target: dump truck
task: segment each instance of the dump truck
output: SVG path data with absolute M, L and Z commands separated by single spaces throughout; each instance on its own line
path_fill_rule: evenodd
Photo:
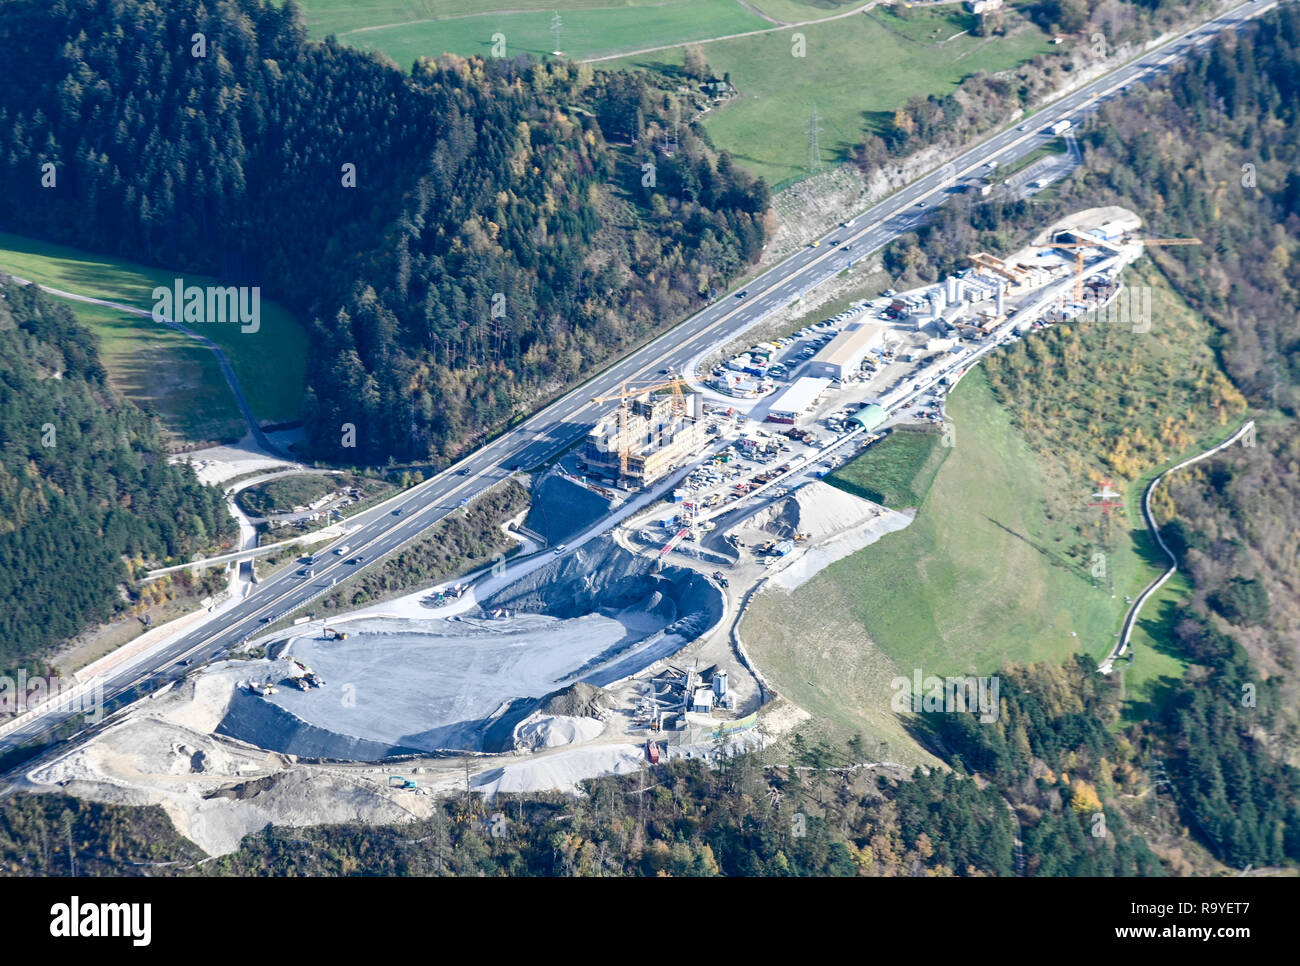
M 646 747 L 648 760 L 653 764 L 658 764 L 660 760 L 660 753 L 657 742 L 652 741 L 648 741 Z
M 418 783 L 413 779 L 406 778 L 402 776 L 389 775 L 389 786 L 405 789 L 414 789 L 418 788 Z

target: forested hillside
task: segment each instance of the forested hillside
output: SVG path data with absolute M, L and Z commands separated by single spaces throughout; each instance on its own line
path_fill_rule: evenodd
M 151 419 L 108 387 L 92 336 L 68 311 L 31 286 L 20 286 L 0 275 L 0 669 L 17 666 L 55 642 L 79 633 L 87 623 L 105 620 L 130 605 L 119 586 L 134 576 L 129 566 L 210 549 L 233 537 L 235 528 L 218 489 L 200 485 L 189 467 L 168 464 L 159 430 Z
M 1113 203 L 1136 210 L 1156 234 L 1200 237 L 1205 245 L 1149 253 L 1191 307 L 1215 326 L 1210 348 L 1235 389 L 1225 394 L 1217 371 L 1173 386 L 1143 407 L 1150 419 L 1185 420 L 1179 401 L 1191 388 L 1230 403 L 1225 415 L 1241 418 L 1232 397 L 1244 398 L 1258 422 L 1254 441 L 1172 477 L 1157 494 L 1155 512 L 1193 589 L 1170 613 L 1143 614 L 1143 623 L 1190 666 L 1182 681 L 1166 680 L 1155 716 L 1132 732 L 1143 764 L 1168 774 L 1184 825 L 1221 861 L 1238 868 L 1294 861 L 1300 856 L 1300 781 L 1296 667 L 1300 652 L 1300 572 L 1296 565 L 1300 525 L 1300 427 L 1300 138 L 1300 10 L 1287 3 L 1238 36 L 1226 36 L 1149 88 L 1136 87 L 1081 133 L 1085 165 L 1055 192 L 1029 201 L 1000 201 L 945 209 L 935 223 L 888 250 L 886 264 L 909 277 L 932 278 L 957 266 L 960 252 L 985 249 L 1004 254 L 1064 212 Z M 1073 401 L 1041 397 L 1026 405 L 1006 375 L 1030 356 L 1051 367 L 1062 364 L 1044 348 L 1061 349 L 1075 337 L 1064 328 L 1028 340 L 989 365 L 1012 412 L 1060 407 L 1053 431 L 1093 417 Z M 1114 399 L 1123 412 L 1135 399 L 1134 381 L 1124 372 L 1092 366 L 1093 398 Z M 1147 334 L 1108 332 L 1106 338 L 1140 339 L 1154 351 L 1164 314 Z M 1146 454 L 1144 469 L 1172 460 L 1176 446 Z M 1131 433 L 1132 419 L 1117 428 Z
M 561 63 L 445 58 L 417 63 L 409 75 L 377 58 L 332 44 L 305 44 L 297 6 L 254 0 L 147 2 L 13 0 L 0 21 L 0 174 L 9 188 L 0 199 L 0 227 L 261 288 L 314 320 L 310 388 L 305 408 L 315 454 L 352 463 L 443 457 L 701 303 L 761 251 L 768 189 L 739 170 L 690 126 L 666 140 L 667 99 L 649 74 L 602 73 Z M 356 425 L 356 448 L 341 447 L 343 423 Z M 54 164 L 57 186 L 42 187 L 42 165 Z

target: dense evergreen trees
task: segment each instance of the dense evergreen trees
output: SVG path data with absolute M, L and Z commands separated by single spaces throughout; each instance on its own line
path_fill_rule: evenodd
M 127 564 L 181 557 L 208 549 L 233 536 L 235 529 L 218 489 L 201 486 L 188 466 L 168 464 L 159 430 L 153 421 L 108 387 L 92 335 L 66 310 L 31 286 L 19 286 L 0 275 L 0 668 L 21 663 L 56 641 L 79 633 L 88 622 L 106 619 L 129 605 L 118 586 L 133 576 Z
M 261 287 L 315 320 L 307 417 L 315 453 L 353 463 L 443 457 L 701 303 L 761 251 L 767 188 L 738 169 L 689 124 L 667 137 L 670 101 L 649 75 L 599 72 L 569 64 L 448 57 L 417 62 L 409 76 L 367 54 L 332 43 L 306 44 L 296 6 L 257 0 L 175 3 L 15 0 L 0 21 L 0 176 L 11 188 L 0 200 L 0 224 L 9 229 Z M 341 448 L 341 424 L 356 426 L 356 449 Z M 42 187 L 43 163 L 53 163 L 58 185 Z

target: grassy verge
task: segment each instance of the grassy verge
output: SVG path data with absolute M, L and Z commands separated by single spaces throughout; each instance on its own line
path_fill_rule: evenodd
M 295 506 L 305 506 L 318 499 L 356 481 L 329 474 L 314 475 L 302 474 L 275 479 L 241 491 L 235 500 L 243 510 L 253 516 L 265 516 L 273 514 L 293 512 Z
M 204 323 L 193 327 L 224 349 L 256 417 L 263 422 L 285 422 L 299 417 L 304 393 L 308 343 L 306 331 L 283 307 L 263 297 L 261 304 L 261 325 L 256 333 L 242 333 L 239 325 Z M 114 301 L 149 311 L 153 308 L 152 289 L 172 285 L 177 273 L 0 232 L 0 270 L 74 294 Z M 193 344 L 178 333 L 139 315 L 136 322 L 121 321 L 107 335 L 120 341 L 122 349 L 152 347 L 159 355 L 161 370 L 174 356 L 187 376 L 168 391 L 168 409 L 178 430 L 204 422 L 202 411 L 214 391 L 229 393 L 214 362 L 210 368 L 197 365 L 177 351 L 177 338 Z M 129 384 L 146 363 L 118 354 L 119 377 Z M 220 284 L 213 278 L 184 274 L 186 285 Z M 186 413 L 182 402 L 187 391 L 197 399 Z
M 1042 158 L 1055 155 L 1062 155 L 1068 152 L 1068 147 L 1063 137 L 1052 140 L 1044 145 L 1037 148 L 1020 158 L 999 167 L 996 173 L 997 179 L 1003 180 L 1021 171 Z

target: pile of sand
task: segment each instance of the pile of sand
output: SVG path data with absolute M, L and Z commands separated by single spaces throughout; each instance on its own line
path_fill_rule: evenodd
M 515 746 L 517 750 L 526 751 L 577 744 L 593 740 L 604 731 L 604 723 L 591 717 L 563 716 L 533 714 L 521 723 L 515 733 Z
M 790 496 L 763 509 L 752 518 L 752 524 L 781 539 L 788 539 L 799 533 L 808 533 L 812 541 L 831 537 L 859 528 L 886 512 L 883 507 L 819 481 L 812 481 L 797 489 Z

